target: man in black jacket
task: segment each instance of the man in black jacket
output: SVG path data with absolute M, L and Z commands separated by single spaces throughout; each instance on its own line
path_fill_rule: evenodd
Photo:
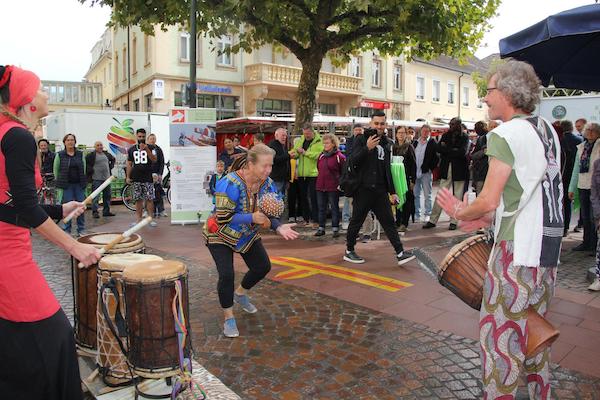
M 563 182 L 563 186 L 568 188 L 572 175 L 576 159 L 577 147 L 583 140 L 581 137 L 573 132 L 573 123 L 569 120 L 564 120 L 560 122 L 560 127 L 563 131 L 563 137 L 561 143 L 561 148 L 564 153 L 564 167 L 562 176 Z M 564 232 L 563 236 L 567 236 L 570 225 L 572 210 L 572 202 L 568 196 L 564 196 L 563 200 L 564 222 Z
M 275 153 L 272 170 L 270 176 L 282 198 L 285 198 L 287 187 L 290 180 L 291 167 L 290 164 L 290 157 L 289 153 L 286 149 L 287 135 L 287 130 L 284 128 L 279 128 L 275 131 L 274 140 L 271 141 L 268 146 L 273 149 Z
M 473 151 L 470 156 L 472 163 L 471 167 L 472 175 L 473 187 L 477 195 L 481 193 L 485 179 L 487 175 L 489 165 L 488 156 L 486 155 L 487 143 L 487 134 L 488 132 L 486 123 L 482 121 L 478 121 L 475 125 L 475 131 L 478 137 L 477 138 Z
M 38 141 L 38 148 L 40 153 L 41 169 L 41 173 L 46 176 L 51 175 L 53 176 L 54 153 L 49 149 L 49 140 L 43 138 Z
M 94 146 L 96 150 L 86 155 L 86 170 L 88 181 L 92 183 L 92 190 L 96 190 L 103 182 L 111 176 L 111 172 L 115 163 L 115 158 L 109 153 L 103 149 L 103 142 L 97 141 Z M 109 185 L 102 191 L 103 201 L 103 216 L 115 216 L 110 210 L 111 194 L 111 185 Z M 92 202 L 92 212 L 94 218 L 99 218 L 98 207 L 98 196 Z
M 399 199 L 395 191 L 391 175 L 391 154 L 392 142 L 385 136 L 386 118 L 385 114 L 379 110 L 372 117 L 370 125 L 371 129 L 366 131 L 365 134 L 355 137 L 349 162 L 355 167 L 359 176 L 359 185 L 353 197 L 353 211 L 347 233 L 347 248 L 343 260 L 360 265 L 366 261 L 355 253 L 356 238 L 370 210 L 374 212 L 386 235 L 394 248 L 398 265 L 401 265 L 415 258 L 411 252 L 404 250 L 396 228 L 390 202 L 390 196 L 393 203 L 398 203 Z
M 449 124 L 449 130 L 443 134 L 437 149 L 440 156 L 440 188 L 447 188 L 453 192 L 454 196 L 462 201 L 465 189 L 465 183 L 468 177 L 468 168 L 467 155 L 469 144 L 469 139 L 467 135 L 463 133 L 461 118 L 453 118 Z M 430 221 L 425 224 L 422 228 L 427 229 L 435 227 L 438 220 L 441 214 L 442 210 L 436 200 L 431 216 Z M 456 230 L 457 226 L 457 221 L 451 218 L 450 230 Z
M 435 139 L 431 138 L 431 129 L 429 125 L 425 124 L 420 129 L 419 139 L 415 141 L 415 149 L 417 169 L 414 191 L 415 203 L 415 215 L 418 221 L 421 217 L 421 192 L 423 193 L 424 201 L 424 210 L 423 215 L 424 220 L 431 215 L 432 209 L 432 172 L 437 166 L 439 159 L 437 152 L 437 144 Z

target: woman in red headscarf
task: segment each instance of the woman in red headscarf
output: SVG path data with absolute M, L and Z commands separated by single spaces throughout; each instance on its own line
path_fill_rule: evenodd
M 34 73 L 11 66 L 0 67 L 0 359 L 0 397 L 8 399 L 36 399 L 69 400 L 82 398 L 79 370 L 72 327 L 32 257 L 30 228 L 34 229 L 44 237 L 62 248 L 87 265 L 95 263 L 100 257 L 99 251 L 92 246 L 81 244 L 62 231 L 52 220 L 62 218 L 75 210 L 77 216 L 85 211 L 83 203 L 73 202 L 61 205 L 39 205 L 35 188 L 41 184 L 40 168 L 36 155 L 37 151 L 34 137 L 32 133 L 40 119 L 48 114 L 48 96 L 42 89 L 40 80 Z

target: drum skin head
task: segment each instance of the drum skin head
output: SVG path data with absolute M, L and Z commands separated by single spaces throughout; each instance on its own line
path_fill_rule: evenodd
M 99 263 L 99 267 L 101 270 L 116 271 L 123 271 L 126 267 L 137 264 L 143 262 L 161 261 L 164 259 L 160 257 L 155 255 L 135 253 L 124 253 L 122 254 L 113 254 L 105 256 L 101 259 Z
M 100 248 L 109 243 L 113 240 L 117 238 L 122 233 L 112 232 L 107 233 L 101 233 L 86 235 L 81 237 L 77 239 L 80 243 L 90 244 Z M 114 249 L 125 248 L 137 247 L 142 241 L 141 236 L 137 234 L 132 234 L 130 237 L 125 239 L 119 243 L 114 246 Z
M 462 252 L 462 250 L 466 248 L 475 243 L 486 240 L 486 236 L 481 234 L 479 235 L 472 236 L 453 246 L 443 260 L 440 265 L 440 272 L 445 271 L 451 261 Z
M 171 260 L 163 260 L 161 261 L 150 261 L 139 263 L 126 267 L 123 273 L 123 280 L 129 283 L 158 283 L 164 280 L 170 280 L 175 279 L 187 273 L 187 268 L 182 262 Z

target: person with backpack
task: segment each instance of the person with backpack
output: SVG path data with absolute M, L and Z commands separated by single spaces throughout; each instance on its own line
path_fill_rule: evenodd
M 331 207 L 332 219 L 332 229 L 334 238 L 339 237 L 339 225 L 340 221 L 339 208 L 339 200 L 340 196 L 339 187 L 340 179 L 346 158 L 339 149 L 339 140 L 334 134 L 325 134 L 322 138 L 324 150 L 319 157 L 317 163 L 318 174 L 316 184 L 319 227 L 314 236 L 321 236 L 325 235 L 326 216 L 328 205 Z

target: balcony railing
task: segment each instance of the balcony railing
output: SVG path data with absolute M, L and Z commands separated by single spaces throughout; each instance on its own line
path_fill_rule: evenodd
M 49 96 L 49 105 L 79 106 L 96 106 L 101 107 L 103 103 L 102 90 L 102 84 L 98 83 L 79 82 L 59 81 L 42 81 L 43 86 Z
M 247 65 L 245 68 L 245 78 L 246 82 L 259 82 L 279 84 L 287 86 L 295 86 L 299 85 L 302 68 L 266 63 Z M 357 94 L 361 93 L 362 89 L 362 78 L 360 78 L 333 73 L 325 72 L 320 72 L 318 89 Z

